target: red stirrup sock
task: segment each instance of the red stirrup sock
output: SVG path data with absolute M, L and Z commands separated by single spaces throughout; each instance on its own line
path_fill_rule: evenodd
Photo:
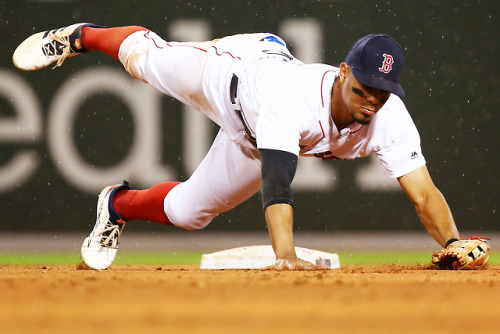
M 118 54 L 121 43 L 131 34 L 138 31 L 149 31 L 146 28 L 138 26 L 124 26 L 126 27 L 103 28 L 83 27 L 81 40 L 84 48 L 90 51 L 95 50 L 103 52 L 113 57 L 118 60 Z
M 123 219 L 127 220 L 143 220 L 167 224 L 171 224 L 164 211 L 164 199 L 170 190 L 181 182 L 166 182 L 164 183 L 157 184 L 146 190 L 122 190 L 117 192 L 114 198 L 113 203 L 114 208 Z

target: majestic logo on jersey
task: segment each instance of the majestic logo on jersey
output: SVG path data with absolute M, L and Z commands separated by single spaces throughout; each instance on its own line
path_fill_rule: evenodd
M 394 62 L 393 56 L 384 53 L 383 55 L 384 59 L 381 67 L 378 68 L 378 70 L 384 73 L 388 73 L 392 70 L 392 66 Z
M 415 152 L 412 152 L 411 157 L 411 159 L 417 159 L 419 157 L 417 152 L 413 151 Z

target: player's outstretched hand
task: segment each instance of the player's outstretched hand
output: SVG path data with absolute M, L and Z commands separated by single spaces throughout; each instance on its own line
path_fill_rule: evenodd
M 280 270 L 278 271 L 295 270 L 299 271 L 302 270 L 323 270 L 326 268 L 314 264 L 310 262 L 302 260 L 298 258 L 292 259 L 278 259 L 275 264 L 264 268 L 266 270 Z

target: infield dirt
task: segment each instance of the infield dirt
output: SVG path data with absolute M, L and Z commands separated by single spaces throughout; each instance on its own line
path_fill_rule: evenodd
M 196 266 L 114 266 L 105 271 L 78 270 L 76 266 L 0 266 L 0 327 L 2 333 L 252 333 L 442 333 L 462 332 L 498 333 L 500 328 L 500 266 L 491 266 L 483 270 L 465 271 L 441 271 L 422 265 L 366 265 L 362 266 L 344 266 L 337 270 L 288 272 L 251 270 L 229 270 L 223 271 L 201 270 Z

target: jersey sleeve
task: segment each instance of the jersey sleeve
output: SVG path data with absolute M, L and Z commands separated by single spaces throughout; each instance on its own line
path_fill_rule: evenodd
M 422 153 L 420 142 L 420 137 L 417 129 L 410 116 L 407 113 L 407 117 L 401 118 L 397 124 L 398 129 L 388 141 L 387 145 L 381 149 L 375 152 L 379 158 L 383 167 L 384 171 L 389 177 L 398 178 L 407 174 L 427 164 Z

